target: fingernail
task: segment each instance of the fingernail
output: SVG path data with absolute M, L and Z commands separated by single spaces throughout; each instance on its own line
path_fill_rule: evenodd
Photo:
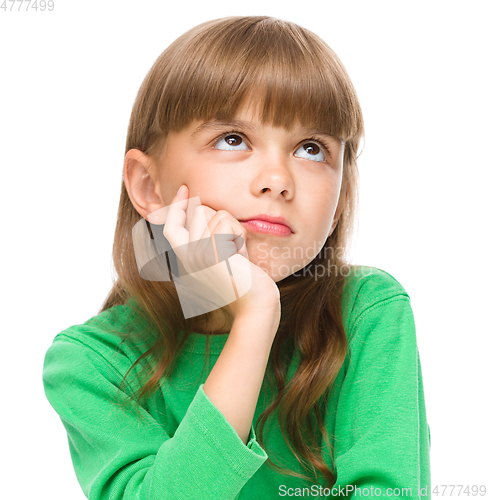
M 183 187 L 183 186 L 184 185 L 180 186 L 179 190 L 178 190 L 177 194 L 179 194 Z

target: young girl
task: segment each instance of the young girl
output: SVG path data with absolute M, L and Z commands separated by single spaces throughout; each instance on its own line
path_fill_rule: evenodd
M 298 25 L 271 17 L 228 17 L 204 23 L 183 34 L 162 53 L 145 78 L 135 101 L 129 125 L 113 257 L 118 277 L 99 314 L 58 334 L 46 353 L 43 375 L 46 396 L 66 427 L 75 473 L 88 499 L 173 500 L 180 499 L 267 500 L 289 496 L 430 497 L 429 434 L 413 314 L 407 292 L 391 275 L 377 268 L 349 265 L 346 258 L 357 207 L 357 149 L 364 132 L 362 115 L 355 91 L 338 56 L 316 35 Z

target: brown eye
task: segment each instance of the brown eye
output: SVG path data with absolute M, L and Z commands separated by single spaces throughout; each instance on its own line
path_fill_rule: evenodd
M 320 148 L 316 144 L 312 143 L 308 143 L 303 145 L 304 149 L 307 153 L 312 155 L 316 155 L 320 152 Z
M 241 135 L 229 131 L 221 135 L 216 141 L 213 146 L 215 149 L 231 151 L 251 151 L 244 139 Z
M 325 151 L 325 147 L 323 148 L 318 144 L 314 142 L 309 142 L 304 144 L 295 152 L 295 156 L 313 161 L 320 162 L 324 162 L 326 159 L 324 151 Z
M 241 144 L 242 143 L 242 139 L 240 136 L 234 135 L 230 135 L 226 137 L 225 140 L 230 146 L 237 146 Z

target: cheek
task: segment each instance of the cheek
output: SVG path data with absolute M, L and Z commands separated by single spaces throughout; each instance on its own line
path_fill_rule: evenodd
M 170 205 L 173 199 L 176 195 L 179 185 L 177 187 L 177 182 L 173 181 L 169 182 L 160 180 L 160 184 L 161 188 L 160 190 L 162 199 L 161 200 L 162 205 L 166 206 Z
M 330 216 L 334 214 L 337 204 L 339 196 L 339 190 L 328 188 L 326 188 L 314 193 L 311 193 L 306 202 L 306 209 L 309 215 L 310 222 L 316 221 L 318 222 L 323 221 L 325 222 Z
M 324 190 L 310 197 L 307 201 L 304 208 L 304 217 L 301 219 L 305 222 L 301 232 L 301 240 L 305 246 L 315 242 L 325 243 L 330 231 L 331 226 L 333 222 L 337 207 L 339 196 L 339 192 L 333 189 L 329 190 Z
M 215 210 L 226 210 L 237 218 L 237 214 L 234 213 L 234 209 L 237 202 L 241 199 L 243 194 L 242 187 L 236 188 L 232 180 L 223 175 L 216 175 L 213 171 L 206 175 L 197 175 L 191 177 L 190 196 L 199 196 L 201 204 L 206 205 Z

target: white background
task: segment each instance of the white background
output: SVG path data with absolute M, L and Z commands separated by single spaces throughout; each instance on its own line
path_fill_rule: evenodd
M 313 1 L 294 3 L 257 1 L 221 2 L 106 1 L 56 2 L 53 12 L 28 11 L 18 2 L 12 12 L 0 9 L 0 123 L 3 232 L 2 239 L 2 375 L 4 395 L 2 453 L 9 469 L 3 487 L 13 491 L 4 498 L 80 500 L 84 498 L 73 471 L 65 429 L 45 398 L 41 379 L 44 354 L 56 334 L 95 315 L 111 286 L 111 252 L 119 197 L 127 127 L 133 102 L 141 82 L 160 53 L 178 36 L 202 21 L 233 15 L 269 15 L 295 22 L 319 34 L 341 58 L 356 88 L 364 114 L 366 130 L 364 150 L 358 161 L 361 174 L 360 228 L 353 262 L 378 267 L 392 274 L 409 292 L 415 316 L 432 444 L 431 453 L 432 484 L 487 484 L 487 327 L 483 316 L 487 300 L 486 272 L 487 72 L 486 1 L 449 2 Z

